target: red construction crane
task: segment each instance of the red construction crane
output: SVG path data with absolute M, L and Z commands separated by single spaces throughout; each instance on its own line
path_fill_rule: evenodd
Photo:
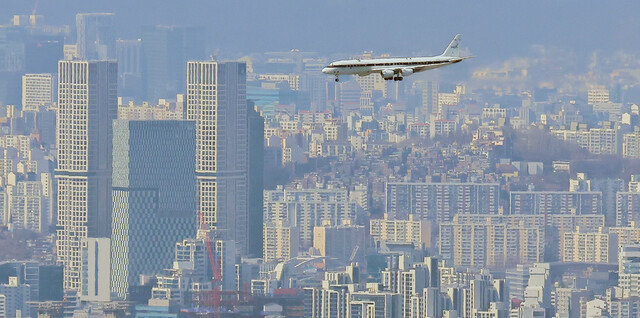
M 210 236 L 210 232 L 207 225 L 204 221 L 204 217 L 201 213 L 201 228 L 205 234 L 205 240 L 210 263 L 211 265 L 213 275 L 212 282 L 212 290 L 208 293 L 200 293 L 200 304 L 212 307 L 213 318 L 220 318 L 220 292 L 222 277 L 220 270 L 216 264 L 214 255 L 213 250 L 211 246 Z M 205 298 L 203 304 L 203 297 Z

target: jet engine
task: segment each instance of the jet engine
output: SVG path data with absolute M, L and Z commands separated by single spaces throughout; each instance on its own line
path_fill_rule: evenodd
M 413 74 L 414 72 L 414 70 L 409 68 L 404 68 L 400 70 L 402 71 L 401 72 L 402 76 L 408 76 Z
M 395 73 L 393 70 L 386 69 L 381 71 L 381 74 L 384 79 L 392 79 Z

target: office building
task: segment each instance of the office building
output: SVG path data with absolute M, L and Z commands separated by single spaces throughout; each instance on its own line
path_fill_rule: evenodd
M 257 108 L 254 107 L 249 109 L 248 117 L 249 131 L 249 174 L 248 179 L 249 191 L 248 198 L 249 202 L 248 223 L 248 227 L 249 233 L 252 233 L 252 238 L 249 242 L 249 254 L 258 257 L 262 255 L 262 241 L 256 238 L 262 238 L 263 220 L 263 215 L 264 165 L 264 119 L 260 114 Z
M 29 286 L 31 300 L 35 300 L 39 299 L 40 293 L 40 267 L 37 261 L 11 261 L 0 263 L 0 283 L 9 282 L 12 277 L 16 277 L 18 285 L 25 285 Z M 43 294 L 46 293 L 43 289 Z
M 414 214 L 414 220 L 421 220 L 426 219 L 441 222 L 449 222 L 455 214 L 476 214 L 489 215 L 498 213 L 499 199 L 499 184 L 455 183 L 407 183 L 391 182 L 386 184 L 386 211 L 390 220 L 407 220 L 410 214 Z
M 57 158 L 56 178 L 57 182 L 58 223 L 56 247 L 58 263 L 64 266 L 64 288 L 80 291 L 80 271 L 81 259 L 80 242 L 83 237 L 110 237 L 111 227 L 112 125 L 112 121 L 117 115 L 117 66 L 115 62 L 105 61 L 77 61 L 60 61 L 58 75 L 58 112 L 56 132 Z
M 509 299 L 515 299 L 524 300 L 524 292 L 528 282 L 529 278 L 529 265 L 518 264 L 515 268 L 509 269 L 505 271 L 505 276 L 509 293 Z
M 248 202 L 249 144 L 248 119 L 248 107 L 246 97 L 246 63 L 228 62 L 220 63 L 212 61 L 197 62 L 189 61 L 187 67 L 187 93 L 186 97 L 187 119 L 195 121 L 196 129 L 196 170 L 198 193 L 198 210 L 204 222 L 208 227 L 213 228 L 226 239 L 235 241 L 239 250 L 244 255 L 248 252 L 249 240 Z
M 438 109 L 439 86 L 438 82 L 430 81 L 422 84 L 422 107 L 421 111 L 422 115 L 427 116 L 426 118 L 430 118 L 428 116 L 433 113 L 437 113 L 441 110 Z
M 200 27 L 160 26 L 143 26 L 141 35 L 142 57 L 142 99 L 154 103 L 159 99 L 170 98 L 180 93 L 184 94 L 185 84 L 185 78 L 187 62 L 191 60 L 199 60 L 205 58 L 205 43 L 204 28 Z
M 30 317 L 30 307 L 28 303 L 32 300 L 30 292 L 30 286 L 27 284 L 20 284 L 18 278 L 14 276 L 9 278 L 8 284 L 0 284 L 0 316 L 8 318 L 25 317 Z
M 119 85 L 118 90 L 120 96 L 126 96 L 136 98 L 141 98 L 142 78 L 142 68 L 143 64 L 142 57 L 142 39 L 130 40 L 117 39 L 116 42 L 116 55 L 118 62 Z
M 147 121 L 125 120 L 114 120 L 113 125 L 113 183 L 112 266 L 112 292 L 118 297 L 124 299 L 128 297 L 130 288 L 138 284 L 137 280 L 140 274 L 150 275 L 169 267 L 172 257 L 172 248 L 176 242 L 195 235 L 198 222 L 196 203 L 195 148 L 195 124 L 190 121 L 158 120 Z
M 26 74 L 22 76 L 22 111 L 38 111 L 40 107 L 49 107 L 53 102 L 54 82 L 52 74 Z
M 115 59 L 116 35 L 116 27 L 115 14 L 111 13 L 80 13 L 76 15 L 77 43 L 77 58 L 90 60 L 101 59 Z
M 607 121 L 614 122 L 620 122 L 622 118 L 622 112 L 623 107 L 622 103 L 604 102 L 592 103 L 592 109 L 594 113 L 601 116 L 602 119 Z

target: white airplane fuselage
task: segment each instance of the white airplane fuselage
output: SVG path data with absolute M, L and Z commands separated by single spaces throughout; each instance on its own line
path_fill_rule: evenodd
M 366 76 L 372 74 L 380 74 L 385 70 L 392 70 L 394 75 L 408 75 L 457 63 L 465 59 L 461 57 L 411 57 L 407 58 L 397 58 L 340 60 L 332 63 L 322 70 L 323 73 L 333 75 L 355 75 Z M 387 78 L 392 80 L 392 77 Z
M 372 59 L 359 59 L 341 60 L 333 62 L 322 70 L 323 73 L 336 76 L 336 82 L 339 75 L 353 75 L 366 76 L 372 74 L 379 74 L 386 80 L 401 80 L 404 76 L 453 64 L 458 63 L 470 57 L 460 57 L 458 47 L 460 40 L 460 35 L 456 35 L 449 46 L 442 55 L 427 57 L 384 58 Z

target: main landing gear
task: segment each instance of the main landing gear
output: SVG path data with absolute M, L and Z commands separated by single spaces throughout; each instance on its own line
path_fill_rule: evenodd
M 385 78 L 383 79 L 387 80 L 402 81 L 403 79 L 403 77 L 399 76 L 395 76 L 397 77 L 389 78 Z

